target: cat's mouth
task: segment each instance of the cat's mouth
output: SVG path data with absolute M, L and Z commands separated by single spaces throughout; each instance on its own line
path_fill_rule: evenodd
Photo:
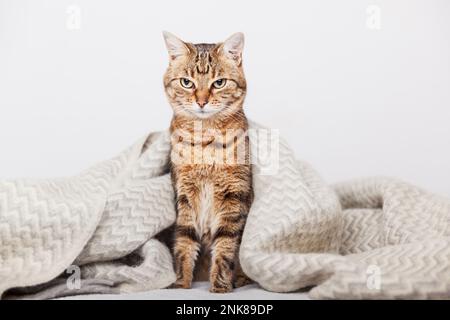
M 197 108 L 193 109 L 188 109 L 189 112 L 199 118 L 203 119 L 208 118 L 218 113 L 221 109 L 214 109 L 200 108 Z
M 208 111 L 203 110 L 199 111 L 194 111 L 190 112 L 192 113 L 196 116 L 200 118 L 207 118 L 217 113 L 217 111 Z

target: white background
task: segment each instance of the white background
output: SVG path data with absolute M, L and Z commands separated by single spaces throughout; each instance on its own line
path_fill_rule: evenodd
M 294 148 L 298 157 L 312 163 L 327 181 L 334 182 L 351 178 L 378 175 L 395 176 L 448 196 L 450 188 L 450 1 L 445 0 L 261 1 L 225 0 L 221 1 L 49 0 L 0 0 L 0 178 L 70 176 L 97 162 L 112 157 L 149 131 L 167 128 L 172 113 L 163 93 L 162 76 L 167 64 L 167 56 L 161 34 L 161 30 L 168 30 L 191 42 L 220 42 L 235 31 L 243 31 L 247 37 L 244 60 L 249 88 L 246 110 L 250 119 L 279 130 Z M 380 7 L 380 30 L 372 22 L 370 4 Z M 72 5 L 81 10 L 80 20 L 74 24 Z

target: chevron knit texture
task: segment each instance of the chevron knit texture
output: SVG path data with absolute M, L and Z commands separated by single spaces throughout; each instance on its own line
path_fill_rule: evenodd
M 255 160 L 254 181 L 255 199 L 250 212 L 240 248 L 240 262 L 247 275 L 269 291 L 288 292 L 313 287 L 309 295 L 315 299 L 393 298 L 450 298 L 450 201 L 403 182 L 386 178 L 366 179 L 328 186 L 309 165 L 296 159 L 291 149 L 282 139 L 279 144 L 278 170 L 265 172 L 262 164 Z M 170 147 L 168 132 L 157 132 L 145 137 L 115 158 L 93 167 L 75 177 L 49 180 L 20 180 L 0 182 L 0 297 L 8 299 L 46 299 L 70 295 L 96 293 L 122 293 L 168 287 L 175 279 L 170 251 L 158 234 L 172 225 L 175 219 L 174 196 L 168 171 Z M 252 156 L 259 154 L 259 141 L 252 136 Z M 253 129 L 261 128 L 255 124 L 250 124 Z

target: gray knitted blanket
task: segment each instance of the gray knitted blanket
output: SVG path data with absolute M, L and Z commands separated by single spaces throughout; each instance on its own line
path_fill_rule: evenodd
M 369 179 L 328 186 L 308 164 L 297 160 L 289 147 L 281 140 L 277 148 L 276 166 L 267 171 L 262 162 L 255 161 L 254 179 L 255 199 L 249 215 L 240 250 L 240 262 L 248 276 L 269 291 L 287 292 L 314 287 L 308 292 L 312 298 L 450 298 L 450 201 L 400 181 L 386 178 Z M 17 180 L 0 182 L 0 297 L 9 299 L 22 298 L 45 299 L 70 295 L 96 293 L 122 293 L 150 290 L 169 286 L 175 279 L 170 251 L 160 233 L 175 221 L 174 196 L 168 171 L 169 137 L 168 132 L 156 132 L 142 139 L 113 159 L 99 164 L 74 177 L 48 180 Z M 252 155 L 259 155 L 259 139 L 252 137 Z

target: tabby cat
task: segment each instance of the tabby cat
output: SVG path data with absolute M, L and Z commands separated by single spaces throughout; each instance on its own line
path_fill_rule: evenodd
M 243 105 L 246 94 L 246 82 L 242 66 L 242 52 L 245 38 L 242 33 L 235 34 L 222 43 L 212 44 L 198 44 L 186 43 L 169 33 L 163 32 L 170 59 L 164 78 L 165 91 L 174 113 L 170 128 L 172 140 L 171 167 L 171 174 L 176 197 L 177 215 L 173 253 L 177 279 L 173 286 L 177 288 L 190 288 L 193 280 L 201 278 L 195 275 L 201 273 L 202 265 L 208 267 L 211 292 L 220 293 L 230 292 L 235 287 L 247 283 L 247 279 L 240 268 L 238 261 L 238 251 L 246 219 L 253 198 L 252 179 L 249 150 L 248 123 L 243 110 Z

